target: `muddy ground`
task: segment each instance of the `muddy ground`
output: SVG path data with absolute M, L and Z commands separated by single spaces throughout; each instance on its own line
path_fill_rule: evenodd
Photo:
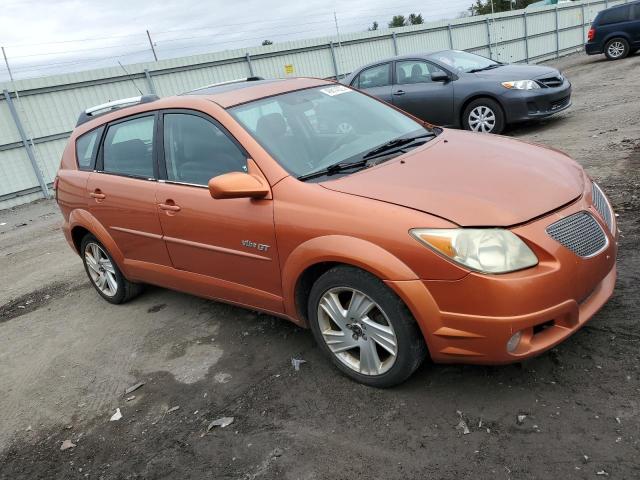
M 551 120 L 512 128 L 507 134 L 560 148 L 578 160 L 610 195 L 620 219 L 619 281 L 613 298 L 586 327 L 556 349 L 522 364 L 500 367 L 442 366 L 426 364 L 406 383 L 389 391 L 366 388 L 343 377 L 323 358 L 308 332 L 280 319 L 154 287 L 126 306 L 113 306 L 100 299 L 87 282 L 80 260 L 67 246 L 58 228 L 60 217 L 53 202 L 40 202 L 0 213 L 0 478 L 119 478 L 340 479 L 473 479 L 640 478 L 640 250 L 639 206 L 640 182 L 640 55 L 616 62 L 576 55 L 555 62 L 574 83 L 574 106 Z M 231 426 L 206 431 L 210 421 L 223 416 L 235 417 Z M 291 368 L 291 357 L 306 359 L 299 372 Z M 471 428 L 468 435 L 457 429 L 461 416 Z M 142 381 L 145 385 L 125 397 L 124 389 Z M 62 441 L 70 440 L 77 446 L 61 452 Z M 124 418 L 109 422 L 117 407 Z

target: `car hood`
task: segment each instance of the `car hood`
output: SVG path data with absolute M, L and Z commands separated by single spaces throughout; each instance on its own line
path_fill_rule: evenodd
M 526 80 L 530 80 L 560 75 L 560 72 L 556 69 L 551 67 L 535 65 L 523 65 L 507 64 L 497 68 L 483 71 L 472 74 L 482 78 L 493 79 L 501 81 Z
M 584 174 L 582 168 L 565 154 L 550 148 L 530 144 L 505 137 L 445 129 L 436 139 L 406 154 L 372 168 L 320 184 L 327 189 L 395 204 L 438 216 L 462 226 L 484 226 L 505 227 L 520 224 L 554 210 L 577 199 L 584 191 Z

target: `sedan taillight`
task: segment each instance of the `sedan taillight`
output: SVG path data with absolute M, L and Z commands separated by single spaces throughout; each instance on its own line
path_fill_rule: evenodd
M 588 41 L 592 41 L 595 37 L 596 30 L 594 29 L 596 28 L 591 27 L 588 32 L 587 37 Z

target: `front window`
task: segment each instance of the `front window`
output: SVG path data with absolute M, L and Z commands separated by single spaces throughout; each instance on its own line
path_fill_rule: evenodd
M 301 177 L 333 165 L 348 163 L 365 159 L 376 149 L 398 139 L 407 140 L 412 137 L 432 137 L 432 132 L 416 121 L 379 101 L 340 85 L 326 85 L 288 93 L 255 101 L 232 108 L 230 112 L 283 167 L 296 177 Z
M 503 64 L 481 56 L 462 51 L 452 50 L 435 53 L 430 56 L 434 59 L 458 71 L 458 72 L 469 73 L 496 68 Z

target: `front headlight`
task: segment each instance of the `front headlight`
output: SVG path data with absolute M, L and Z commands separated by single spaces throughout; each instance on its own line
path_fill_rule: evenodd
M 508 230 L 495 228 L 478 229 L 466 228 L 458 229 L 410 229 L 410 234 L 422 243 L 444 255 L 455 262 L 473 270 L 485 273 L 505 273 L 523 269 L 537 265 L 538 259 L 528 246 L 517 236 Z
M 536 82 L 532 80 L 517 80 L 515 81 L 509 81 L 500 83 L 502 86 L 508 89 L 520 90 L 524 90 L 539 89 L 540 85 Z

